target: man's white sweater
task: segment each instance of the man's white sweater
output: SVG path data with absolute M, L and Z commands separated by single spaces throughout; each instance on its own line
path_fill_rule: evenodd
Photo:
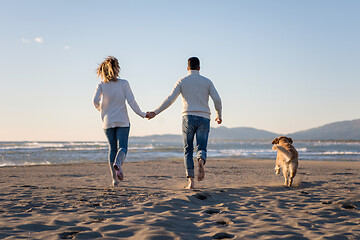
M 167 108 L 173 103 L 181 93 L 183 104 L 182 115 L 191 115 L 200 116 L 209 119 L 211 114 L 210 109 L 208 103 L 210 95 L 214 103 L 216 112 L 217 112 L 217 117 L 222 118 L 222 104 L 221 99 L 219 95 L 212 82 L 207 78 L 200 75 L 199 71 L 195 70 L 190 70 L 188 75 L 181 79 L 176 83 L 174 88 L 172 92 L 154 112 L 158 114 L 165 110 Z

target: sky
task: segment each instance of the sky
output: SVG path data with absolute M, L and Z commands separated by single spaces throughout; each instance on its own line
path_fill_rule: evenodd
M 250 127 L 285 134 L 320 126 L 331 122 L 359 119 L 360 87 L 360 0 L 307 0 L 299 1 L 277 0 L 231 0 L 218 1 L 204 0 L 190 1 L 154 0 L 150 1 L 74 0 L 0 0 L 0 78 L 1 84 L 0 93 L 0 141 L 106 141 L 99 113 L 93 106 L 92 99 L 97 84 L 96 69 L 103 59 L 110 55 L 118 57 L 121 68 L 120 77 L 128 80 L 138 103 L 143 111 L 153 111 L 170 93 L 177 80 L 187 75 L 187 58 L 194 56 L 200 57 L 201 65 L 200 73 L 212 80 L 223 101 L 223 127 Z M 128 108 L 131 124 L 130 136 L 142 136 L 154 134 L 181 134 L 181 97 L 173 105 L 152 120 L 142 119 Z M 218 127 L 213 113 L 211 127 Z M 214 107 L 211 99 L 209 103 L 214 114 Z

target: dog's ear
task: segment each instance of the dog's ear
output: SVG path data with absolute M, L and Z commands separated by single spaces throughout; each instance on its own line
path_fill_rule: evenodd
M 293 142 L 292 138 L 288 138 L 289 141 L 292 145 L 293 143 Z
M 277 138 L 275 138 L 272 142 L 272 144 L 278 144 L 279 143 L 279 139 Z

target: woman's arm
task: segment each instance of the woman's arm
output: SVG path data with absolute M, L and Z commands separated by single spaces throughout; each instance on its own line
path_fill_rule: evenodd
M 128 82 L 126 80 L 125 87 L 125 96 L 127 101 L 129 105 L 136 114 L 143 118 L 145 118 L 146 114 L 145 112 L 142 112 L 136 101 L 132 91 Z
M 101 111 L 101 107 L 100 103 L 102 95 L 102 89 L 101 84 L 100 82 L 97 86 L 93 99 L 93 103 L 95 107 L 98 111 Z

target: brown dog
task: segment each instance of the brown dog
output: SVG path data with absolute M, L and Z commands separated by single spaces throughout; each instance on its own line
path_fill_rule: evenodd
M 283 173 L 285 180 L 285 185 L 290 186 L 291 186 L 293 182 L 293 178 L 294 178 L 297 172 L 298 162 L 298 153 L 292 144 L 293 140 L 290 138 L 283 136 L 276 138 L 272 141 L 273 146 L 272 149 L 277 151 L 276 165 L 275 168 L 276 174 L 280 174 L 280 167 L 284 168 L 283 169 Z

